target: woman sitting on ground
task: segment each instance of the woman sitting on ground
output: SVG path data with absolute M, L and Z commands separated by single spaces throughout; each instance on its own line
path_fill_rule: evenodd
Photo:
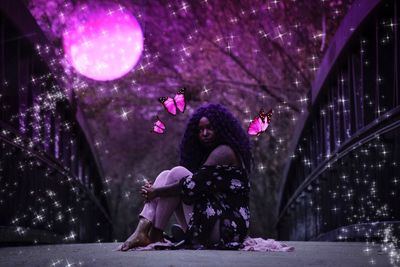
M 209 104 L 198 108 L 190 119 L 185 131 L 180 147 L 180 166 L 161 172 L 155 180 L 153 184 L 147 183 L 143 186 L 141 192 L 146 202 L 142 211 L 139 216 L 139 222 L 135 231 L 121 246 L 120 250 L 125 251 L 132 248 L 146 246 L 155 242 L 164 242 L 163 233 L 170 218 L 174 212 L 178 222 L 185 234 L 185 248 L 239 249 L 247 236 L 250 216 L 249 211 L 249 196 L 250 184 L 247 176 L 252 164 L 252 158 L 248 136 L 236 118 L 222 105 L 214 104 Z

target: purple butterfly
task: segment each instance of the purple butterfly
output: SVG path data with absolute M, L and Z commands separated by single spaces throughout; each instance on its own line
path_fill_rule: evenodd
M 177 113 L 177 108 L 180 112 L 184 112 L 186 107 L 185 96 L 184 94 L 186 89 L 184 86 L 183 88 L 178 91 L 174 97 L 175 98 L 167 97 L 160 97 L 158 100 L 164 107 L 167 111 L 169 113 L 175 116 Z
M 266 131 L 270 123 L 272 115 L 272 109 L 267 113 L 265 113 L 263 109 L 261 109 L 258 115 L 255 117 L 254 118 L 250 124 L 247 131 L 249 135 L 257 135 L 257 136 Z
M 165 124 L 160 120 L 158 116 L 157 115 L 157 120 L 158 121 L 154 122 L 153 127 L 153 132 L 159 134 L 163 134 L 165 129 L 166 129 Z

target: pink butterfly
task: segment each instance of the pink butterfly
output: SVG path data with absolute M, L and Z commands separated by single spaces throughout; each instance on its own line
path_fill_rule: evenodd
M 270 123 L 272 114 L 272 109 L 267 113 L 265 113 L 263 109 L 261 109 L 258 115 L 255 117 L 254 118 L 250 124 L 247 131 L 249 135 L 257 135 L 257 136 L 266 131 Z
M 167 97 L 161 97 L 158 99 L 169 113 L 175 116 L 177 112 L 177 108 L 180 112 L 184 112 L 186 107 L 185 96 L 184 94 L 186 89 L 184 86 L 183 88 L 178 91 L 174 97 L 175 98 Z
M 158 121 L 154 122 L 153 127 L 153 132 L 159 134 L 163 134 L 165 129 L 166 129 L 165 124 L 160 120 L 158 116 L 157 115 L 157 120 Z

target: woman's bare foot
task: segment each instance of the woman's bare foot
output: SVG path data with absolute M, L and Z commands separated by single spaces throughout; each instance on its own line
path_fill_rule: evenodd
M 151 221 L 150 221 L 143 217 L 141 217 L 138 224 L 136 229 L 132 235 L 116 250 L 125 251 L 126 251 L 132 248 L 142 246 L 146 246 L 151 243 L 152 243 L 149 237 L 148 233 L 151 226 Z
M 132 248 L 139 247 L 143 247 L 148 245 L 151 243 L 152 243 L 148 236 L 144 234 L 135 232 L 128 238 L 120 248 L 121 251 L 126 251 Z

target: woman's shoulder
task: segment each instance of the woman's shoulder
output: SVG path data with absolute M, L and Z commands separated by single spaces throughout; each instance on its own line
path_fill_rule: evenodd
M 233 149 L 228 145 L 224 144 L 221 144 L 219 145 L 213 149 L 211 153 L 220 153 L 228 156 L 233 155 L 235 155 L 235 153 Z
M 223 144 L 222 144 L 213 149 L 209 155 L 204 165 L 229 165 L 236 166 L 234 165 L 240 166 L 239 161 L 234 151 L 230 146 Z

